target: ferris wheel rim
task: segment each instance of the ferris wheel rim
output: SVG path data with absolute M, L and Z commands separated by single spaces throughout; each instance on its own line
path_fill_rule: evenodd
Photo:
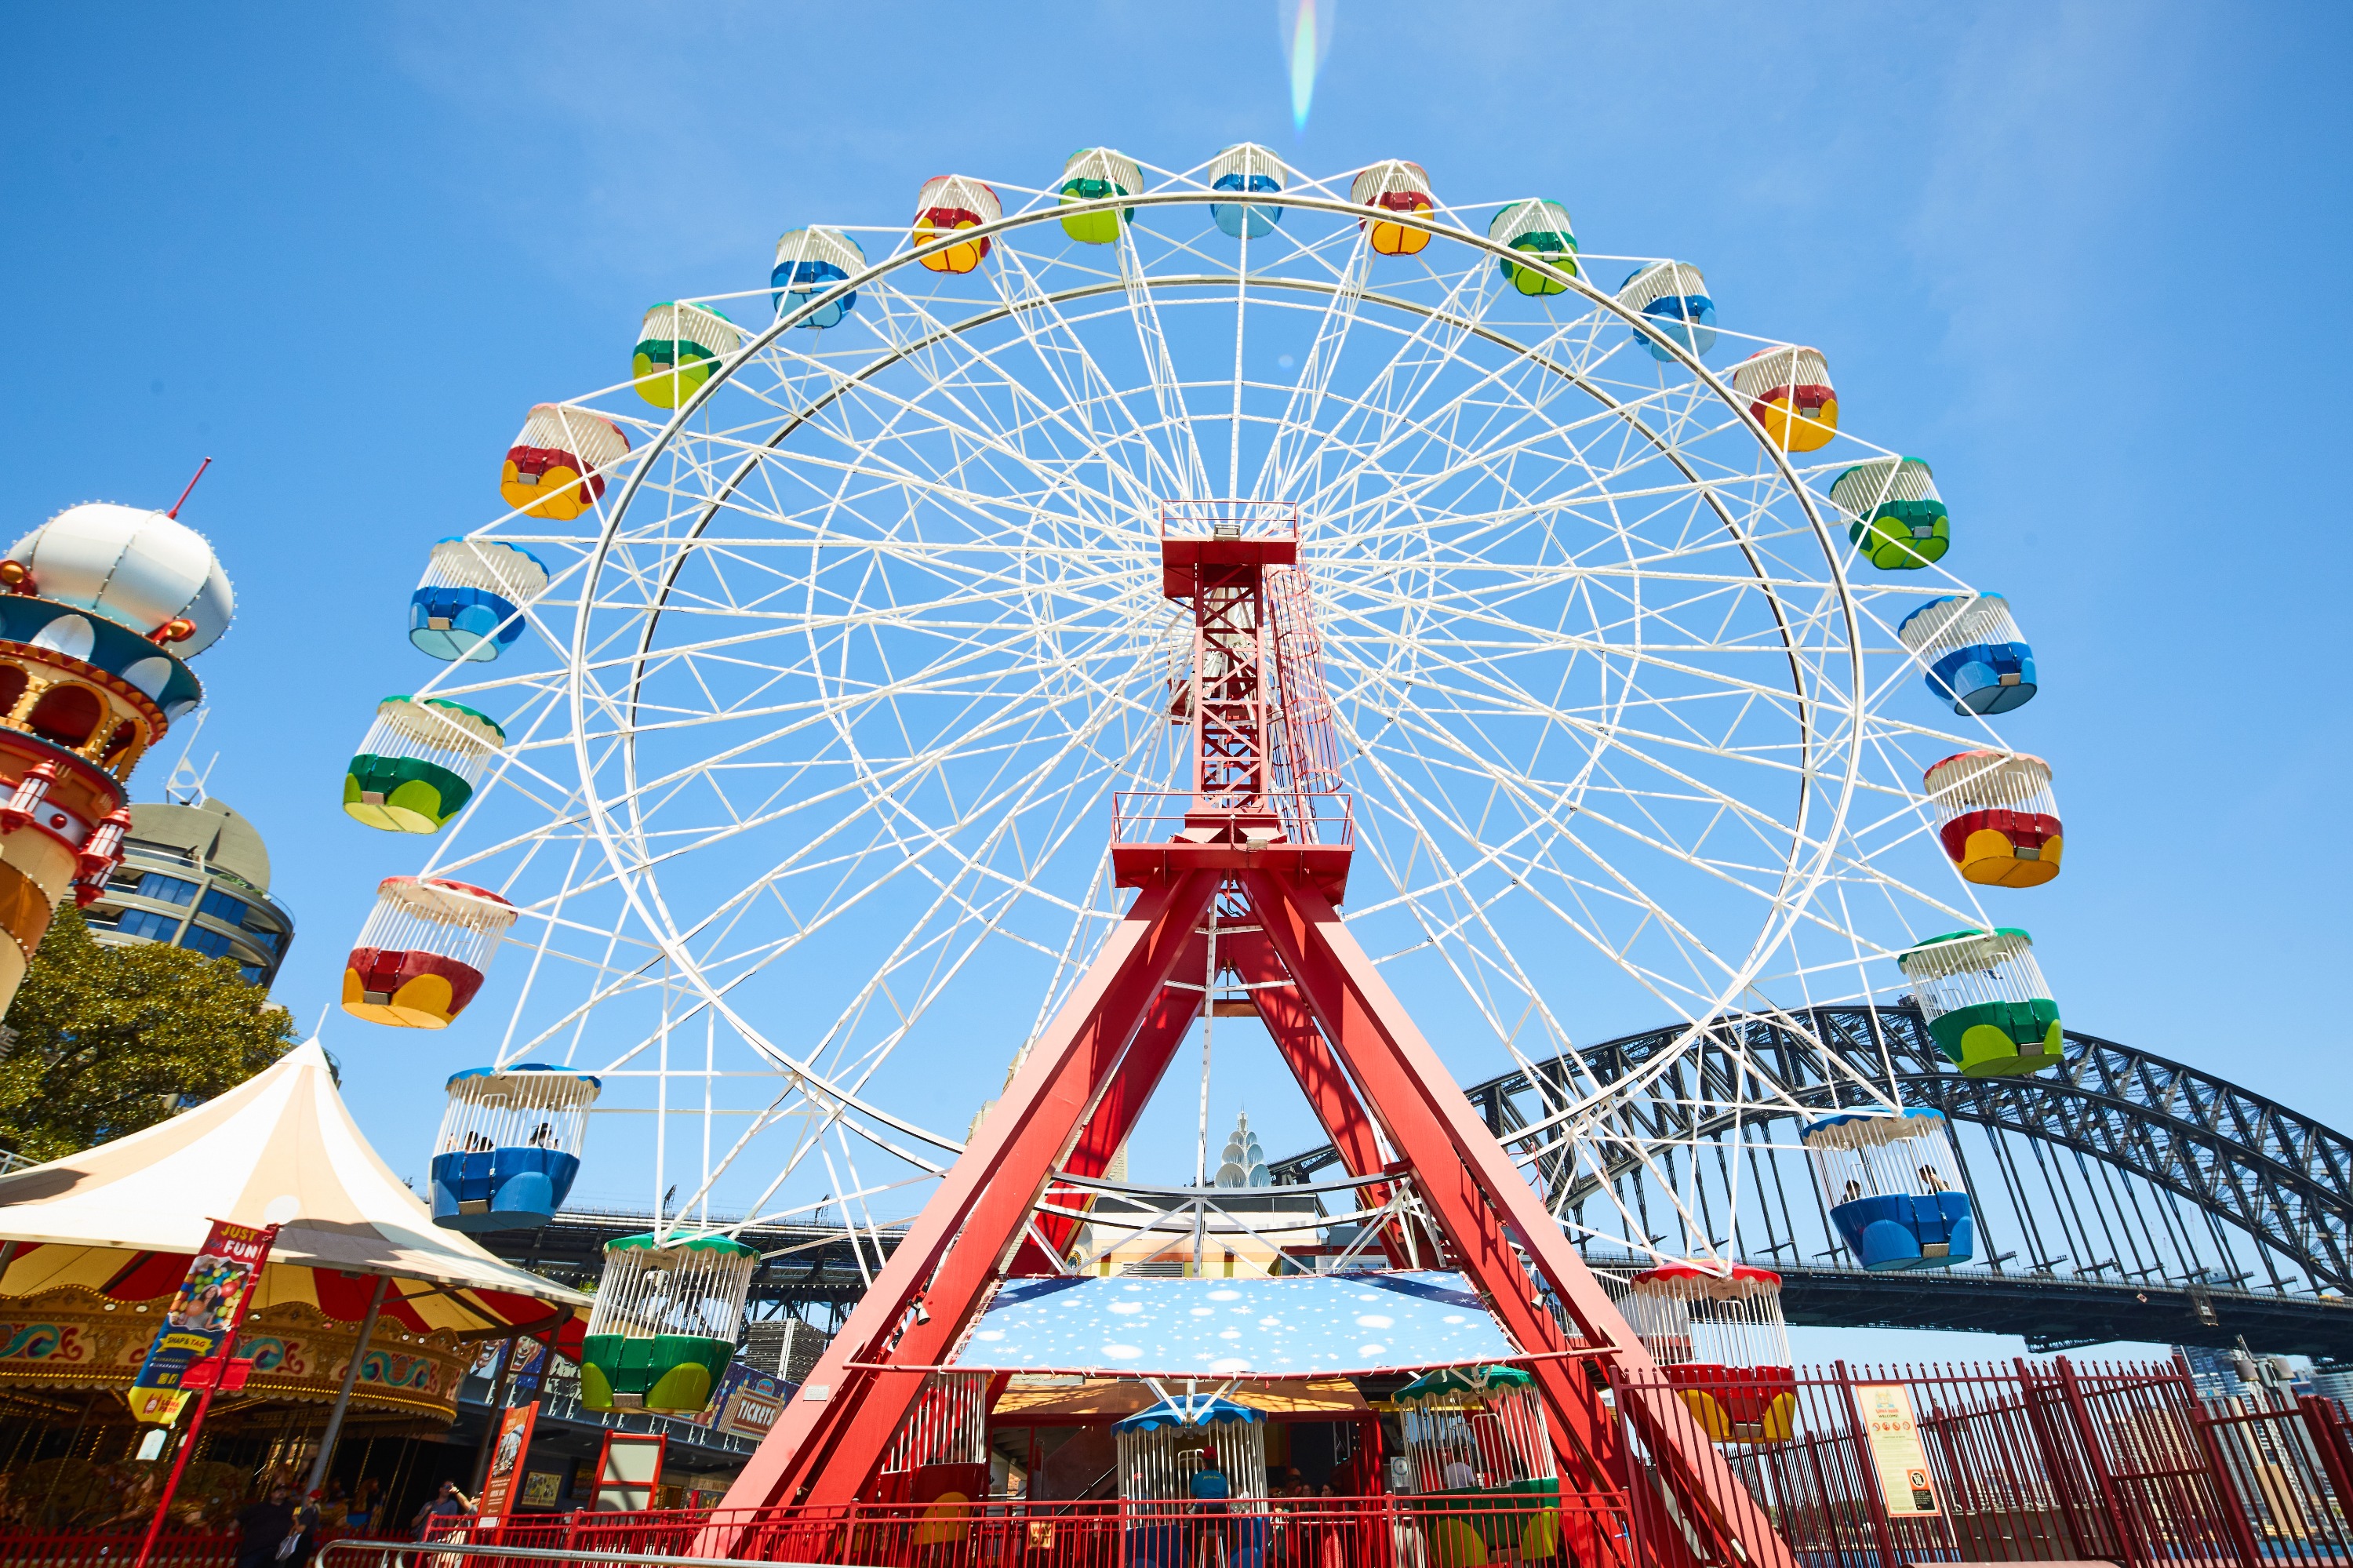
M 1773 442 L 1747 404 L 1682 344 L 1662 337 L 1672 355 L 1745 429 L 1753 446 L 1767 457 L 1784 490 L 1796 500 L 1820 550 L 1844 624 L 1850 677 L 1841 787 L 1826 830 L 1815 836 L 1810 863 L 1794 891 L 1788 886 L 1789 864 L 1785 863 L 1783 886 L 1773 903 L 1782 913 L 1753 939 L 1739 979 L 1724 987 L 1727 998 L 1747 990 L 1800 916 L 1804 902 L 1828 875 L 1862 765 L 1864 683 L 1862 645 L 1853 594 L 1841 556 L 1807 487 L 1783 448 Z M 582 573 L 584 589 L 600 575 L 626 515 L 658 460 L 689 427 L 691 418 L 782 335 L 839 296 L 881 281 L 955 242 L 968 243 L 1056 221 L 1073 212 L 1207 205 L 1216 192 L 1163 191 L 1026 210 L 884 258 L 783 312 L 714 369 L 675 410 L 653 441 L 643 449 L 606 517 Z M 760 447 L 744 452 L 724 493 L 702 506 L 693 532 L 699 534 L 723 505 L 723 496 L 819 408 L 916 350 L 1064 297 L 1095 297 L 1145 288 L 1252 286 L 1335 296 L 1349 291 L 1340 282 L 1254 276 L 1238 269 L 1230 273 L 1123 276 L 1017 302 L 1001 302 L 878 355 L 854 377 L 844 377 L 818 403 L 788 412 Z M 1471 318 L 1396 297 L 1360 290 L 1356 295 L 1388 308 L 1458 326 L 1572 386 L 1635 429 L 1694 484 L 1741 549 L 1768 599 L 1790 660 L 1795 696 L 1801 707 L 1821 700 L 1809 692 L 1776 588 L 1758 565 L 1742 529 L 1726 514 L 1721 500 L 1688 466 L 1676 448 L 1585 375 Z M 1652 338 L 1634 313 L 1588 283 L 1580 271 L 1565 271 L 1463 228 L 1418 220 L 1407 225 L 1465 243 L 1493 259 L 1539 269 L 1590 305 L 1609 311 L 1647 341 Z M 650 920 L 633 885 L 625 892 L 671 964 L 692 975 L 692 983 L 738 1030 L 749 1027 L 733 1009 L 725 1008 L 669 925 L 667 908 L 659 924 Z M 569 688 L 577 762 L 584 779 L 594 776 L 586 754 L 581 675 L 588 624 L 585 616 L 575 621 Z M 1303 196 L 1267 203 L 1361 218 L 1364 209 L 1351 203 Z M 600 798 L 588 814 L 605 853 L 619 875 L 614 835 Z M 1812 809 L 1810 768 L 1800 768 L 1799 820 L 1791 824 L 1793 847 L 1805 844 L 1804 821 Z M 648 614 L 639 655 L 662 611 Z M 1132 249 L 1129 226 L 1123 223 L 1120 245 Z M 1798 726 L 1810 741 L 1814 727 L 1801 716 Z M 1693 1020 L 1694 1034 L 1704 1020 Z
M 1784 858 L 1782 887 L 1769 898 L 1779 917 L 1761 927 L 1738 981 L 1721 988 L 1727 1001 L 1750 986 L 1785 941 L 1846 845 L 1851 804 L 1856 799 L 1876 695 L 1865 678 L 1862 612 L 1855 586 L 1848 581 L 1845 560 L 1820 506 L 1787 450 L 1771 440 L 1744 398 L 1707 368 L 1682 341 L 1649 331 L 1643 319 L 1588 282 L 1582 270 L 1564 270 L 1539 258 L 1510 250 L 1480 234 L 1420 213 L 1382 214 L 1382 221 L 1464 243 L 1482 257 L 1543 275 L 1587 308 L 1618 317 L 1644 344 L 1658 344 L 1665 357 L 1680 363 L 1715 406 L 1729 411 L 1751 448 L 1765 453 L 1771 471 L 1760 466 L 1754 478 L 1768 478 L 1800 508 L 1827 569 L 1825 582 L 1807 583 L 1811 572 L 1801 569 L 1783 584 L 1760 562 L 1747 524 L 1736 521 L 1714 484 L 1693 467 L 1679 440 L 1652 427 L 1640 399 L 1627 405 L 1587 370 L 1569 363 L 1550 345 L 1522 342 L 1489 320 L 1483 296 L 1465 310 L 1348 285 L 1365 273 L 1363 241 L 1345 252 L 1350 260 L 1327 279 L 1233 270 L 1129 274 L 1137 249 L 1136 232 L 1123 224 L 1117 246 L 1122 275 L 1018 299 L 974 300 L 975 309 L 929 333 L 894 339 L 883 334 L 876 354 L 851 371 L 837 372 L 817 397 L 795 400 L 765 440 L 743 447 L 742 461 L 706 503 L 684 537 L 663 542 L 670 555 L 658 593 L 633 612 L 642 622 L 627 688 L 628 715 L 620 734 L 632 772 L 632 787 L 615 797 L 596 789 L 602 766 L 588 755 L 589 611 L 639 492 L 648 484 L 658 461 L 692 432 L 691 422 L 725 387 L 775 348 L 781 335 L 839 297 L 886 281 L 935 251 L 1091 212 L 1213 204 L 1230 193 L 1165 190 L 1061 205 L 1045 205 L 887 256 L 828 287 L 812 291 L 727 356 L 675 408 L 649 445 L 640 449 L 613 503 L 600 508 L 602 521 L 589 554 L 578 563 L 584 600 L 565 652 L 564 694 L 586 821 L 631 913 L 653 938 L 648 966 L 664 962 L 754 1049 L 802 1082 L 828 1124 L 865 1133 L 841 1113 L 851 1107 L 944 1150 L 961 1150 L 962 1144 L 915 1126 L 835 1086 L 832 1074 L 781 1050 L 723 1000 L 735 982 L 707 976 L 667 906 L 657 868 L 662 857 L 642 852 L 643 823 L 623 824 L 607 813 L 618 810 L 634 816 L 640 797 L 634 772 L 648 662 L 683 565 L 742 483 L 822 409 L 858 394 L 862 384 L 935 344 L 960 338 L 1040 306 L 1056 307 L 1078 300 L 1188 289 L 1287 292 L 1330 299 L 1351 294 L 1355 302 L 1440 323 L 1472 335 L 1590 397 L 1603 417 L 1614 416 L 1674 467 L 1709 507 L 1749 564 L 1749 577 L 1772 607 L 1781 651 L 1788 659 L 1796 723 L 1803 749 L 1798 767 L 1799 810 L 1792 825 L 1791 852 Z M 1841 611 L 1850 677 L 1843 697 L 1824 694 L 1834 660 L 1817 674 L 1798 656 L 1801 641 L 1790 625 L 1783 593 L 1793 587 L 1831 589 Z M 1249 206 L 1295 208 L 1362 220 L 1366 209 L 1355 203 L 1302 195 L 1252 192 Z M 1816 781 L 1836 776 L 1840 786 L 1827 829 L 1810 837 L 1805 832 Z M 1813 752 L 1818 736 L 1831 739 L 1831 755 L 1843 757 L 1841 772 L 1817 772 Z M 1711 1017 L 1703 1010 L 1691 1018 L 1670 1057 L 1708 1031 Z M 1818 721 L 1823 714 L 1841 714 L 1846 721 L 1844 736 Z M 1625 1096 L 1622 1081 L 1588 1102 L 1597 1104 Z M 1792 890 L 1788 879 L 1800 859 L 1806 861 L 1803 887 Z M 1154 366 L 1151 380 L 1122 383 L 1130 391 L 1158 384 L 1159 366 Z M 984 419 L 972 428 L 995 433 L 997 422 Z M 1086 914 L 1074 911 L 1073 932 L 1084 927 Z M 1330 432 L 1312 431 L 1329 449 Z M 921 488 L 934 482 L 918 477 L 906 482 Z M 1221 423 L 1221 413 L 1197 418 Z M 1090 322 L 1104 318 L 1089 313 L 1075 319 Z M 1177 423 L 1193 419 L 1179 409 Z M 1818 615 L 1808 625 L 1829 624 Z

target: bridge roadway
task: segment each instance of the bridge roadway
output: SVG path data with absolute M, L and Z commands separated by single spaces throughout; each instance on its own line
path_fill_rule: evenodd
M 2284 1107 L 2194 1069 L 2073 1031 L 2063 1066 L 2032 1080 L 1964 1080 L 1944 1068 L 1915 1012 L 1900 1008 L 1816 1010 L 1809 1027 L 1828 1051 L 1892 1055 L 1908 1101 L 1939 1107 L 1977 1141 L 1960 1151 L 1978 1203 L 1980 1255 L 2003 1261 L 1948 1270 L 1876 1275 L 1823 1261 L 1841 1255 L 1818 1200 L 1765 1210 L 1757 1261 L 1783 1274 L 1785 1314 L 1793 1325 L 1973 1330 L 2020 1335 L 2037 1351 L 2122 1340 L 2208 1345 L 2353 1362 L 2353 1140 Z M 866 1277 L 898 1239 L 891 1228 L 851 1241 L 839 1227 L 787 1225 L 747 1228 L 741 1238 L 766 1255 L 751 1289 L 754 1316 L 795 1315 L 830 1329 L 863 1291 Z M 650 1228 L 648 1213 L 566 1211 L 541 1231 L 481 1236 L 493 1252 L 568 1284 L 594 1281 L 605 1242 Z M 1537 1064 L 1538 1079 L 1511 1073 L 1465 1090 L 1492 1129 L 1515 1148 L 1535 1149 L 1540 1175 L 1561 1171 L 1534 1133 L 1567 1072 L 1557 1061 Z M 1787 1031 L 1745 1020 L 1737 1027 L 1765 1032 L 1759 1054 L 1801 1103 L 1829 1105 L 1816 1050 L 1796 1048 Z M 1586 1049 L 1577 1068 L 1604 1080 L 1640 1069 L 1675 1033 L 1656 1030 Z M 1307 1181 L 1336 1160 L 1327 1146 L 1276 1163 L 1277 1182 Z M 1754 1202 L 1767 1182 L 1758 1176 L 1748 1195 L 1723 1193 L 1723 1213 Z M 1811 1199 L 1812 1180 L 1799 1168 L 1780 1186 Z M 1687 1105 L 1706 1102 L 1704 1084 L 1665 1097 Z M 1671 1131 L 1724 1137 L 1706 1118 Z M 1753 1209 L 1741 1223 L 1747 1252 L 1760 1228 Z M 1566 1196 L 1590 1195 L 1590 1178 Z

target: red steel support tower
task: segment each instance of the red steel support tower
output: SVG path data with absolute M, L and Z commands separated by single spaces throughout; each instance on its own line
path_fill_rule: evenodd
M 1217 913 L 1219 970 L 1237 974 L 1352 1175 L 1411 1179 L 1450 1266 L 1465 1273 L 1525 1358 L 1545 1401 L 1565 1490 L 1609 1499 L 1633 1512 L 1653 1559 L 1794 1568 L 1794 1559 L 1445 1069 L 1339 916 L 1352 851 L 1348 800 L 1332 789 L 1338 772 L 1293 507 L 1261 503 L 1187 502 L 1162 508 L 1163 592 L 1194 611 L 1192 666 L 1170 709 L 1191 731 L 1189 789 L 1178 795 L 1118 797 L 1113 807 L 1113 874 L 1137 898 L 725 1499 L 723 1509 L 847 1504 L 865 1497 L 888 1445 L 1001 1277 L 1048 1268 L 1035 1235 L 1065 1247 L 1076 1222 L 1031 1213 L 1058 1173 L 1096 1176 L 1126 1138 L 1205 1001 L 1202 992 L 1167 985 L 1207 968 L 1205 919 Z M 724 1555 L 733 1531 L 712 1526 L 695 1553 Z

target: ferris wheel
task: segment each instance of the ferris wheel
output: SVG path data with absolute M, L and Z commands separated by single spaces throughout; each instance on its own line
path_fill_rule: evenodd
M 430 836 L 417 875 L 387 880 L 344 980 L 346 1010 L 379 1023 L 460 1031 L 417 1054 L 458 1074 L 441 1155 L 480 1155 L 485 1191 L 451 1197 L 450 1223 L 491 1229 L 554 1206 L 580 1165 L 628 1174 L 661 1237 L 816 1220 L 862 1236 L 914 1209 L 1120 914 L 1107 835 L 1117 796 L 1182 789 L 1193 622 L 1163 595 L 1157 539 L 1171 507 L 1261 505 L 1296 515 L 1297 561 L 1273 596 L 1292 649 L 1280 700 L 1329 744 L 1287 759 L 1297 787 L 1346 795 L 1356 851 L 1346 923 L 1457 1070 L 1551 1059 L 1662 1016 L 1688 1024 L 1680 1045 L 1629 1076 L 1535 1072 L 1569 1160 L 1541 1178 L 1580 1245 L 1660 1261 L 1736 1255 L 1740 1216 L 1698 1213 L 1686 1188 L 1701 1152 L 1799 1107 L 1728 1019 L 1764 1017 L 1804 1035 L 1810 1006 L 1915 996 L 1962 1072 L 2024 1072 L 2056 1057 L 2057 1021 L 2026 938 L 1982 902 L 2055 874 L 2061 841 L 2047 766 L 2006 748 L 1993 721 L 2034 694 L 2034 660 L 2004 600 L 1952 575 L 1970 553 L 1924 463 L 1852 431 L 1821 354 L 1740 316 L 1689 261 L 1586 248 L 1560 202 L 1445 189 L 1402 160 L 1314 179 L 1247 145 L 1180 170 L 1088 148 L 1039 185 L 944 175 L 921 186 L 912 225 L 795 228 L 741 290 L 653 305 L 615 383 L 531 409 L 504 459 L 501 514 L 436 545 L 409 609 L 417 690 L 383 701 L 346 779 L 346 809 L 374 828 Z M 1824 1054 L 1844 1115 L 1824 1157 L 1853 1160 L 1916 1128 L 1892 1081 Z M 1665 1068 L 1698 1059 L 1705 1102 L 1663 1103 Z

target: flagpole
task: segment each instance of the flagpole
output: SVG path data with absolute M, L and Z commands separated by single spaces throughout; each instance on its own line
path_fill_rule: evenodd
M 191 1455 L 211 1402 L 234 1354 L 237 1336 L 259 1286 L 280 1226 L 273 1224 L 264 1228 L 260 1255 L 246 1289 L 242 1293 L 216 1358 L 220 1364 L 220 1371 L 202 1391 L 187 1433 L 180 1444 L 174 1461 L 141 1549 L 135 1568 L 145 1568 L 167 1516 L 167 1511 Z

